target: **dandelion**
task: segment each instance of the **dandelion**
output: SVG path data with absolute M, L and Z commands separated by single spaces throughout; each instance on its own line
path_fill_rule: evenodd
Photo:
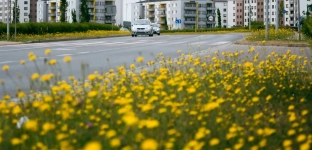
M 219 144 L 220 143 L 219 139 L 215 138 L 211 139 L 209 143 L 211 145 L 209 146 L 214 146 Z
M 88 143 L 84 146 L 83 150 L 102 150 L 102 146 L 100 142 L 94 141 Z
M 50 49 L 46 49 L 45 52 L 46 55 L 50 55 L 51 51 Z
M 38 79 L 39 78 L 39 74 L 38 73 L 34 73 L 33 75 L 32 73 L 31 79 L 34 80 Z
M 11 140 L 11 144 L 14 145 L 18 145 L 22 143 L 22 142 L 23 141 L 18 138 L 14 138 Z
M 111 147 L 115 148 L 120 146 L 121 143 L 119 138 L 112 138 L 114 139 L 110 140 L 110 143 Z
M 25 125 L 25 129 L 27 130 L 34 131 L 34 132 L 38 130 L 38 125 L 36 120 L 30 120 L 26 122 Z
M 9 70 L 9 66 L 8 65 L 4 65 L 2 68 L 3 71 L 8 71 Z
M 22 65 L 26 64 L 25 63 L 25 60 L 21 60 L 20 63 Z
M 158 143 L 153 139 L 148 139 L 144 140 L 141 144 L 141 150 L 157 150 L 158 148 Z
M 67 63 L 71 61 L 71 56 L 65 56 L 63 59 L 64 62 Z
M 142 61 L 143 63 L 144 58 L 142 57 L 138 57 L 137 60 L 137 62 L 141 63 Z

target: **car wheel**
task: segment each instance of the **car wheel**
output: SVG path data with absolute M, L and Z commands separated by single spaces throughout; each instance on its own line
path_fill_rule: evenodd
M 137 37 L 137 35 L 134 36 Z
M 160 33 L 157 34 L 160 35 Z
M 131 36 L 134 37 L 134 35 Z

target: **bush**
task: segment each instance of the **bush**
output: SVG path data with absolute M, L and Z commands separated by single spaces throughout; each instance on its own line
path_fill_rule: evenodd
M 302 30 L 302 31 L 306 36 L 311 37 L 312 37 L 312 18 L 310 17 L 309 17 L 303 21 Z
M 112 30 L 112 25 L 107 24 L 91 23 L 45 23 L 47 22 L 41 23 L 35 23 L 31 22 L 29 23 L 20 23 L 16 25 L 17 34 L 28 34 L 41 35 L 51 33 L 65 33 L 82 32 L 86 32 L 89 30 Z M 0 33 L 2 34 L 7 32 L 7 25 L 5 24 L 0 24 Z M 14 24 L 10 24 L 10 35 L 14 34 Z M 113 30 L 118 31 L 120 27 L 116 26 L 113 26 Z

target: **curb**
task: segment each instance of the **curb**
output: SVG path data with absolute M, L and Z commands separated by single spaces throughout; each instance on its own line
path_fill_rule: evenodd
M 47 42 L 51 42 L 66 41 L 80 40 L 93 39 L 107 38 L 118 37 L 123 37 L 130 36 L 130 34 L 128 35 L 113 35 L 109 36 L 111 35 L 100 37 L 89 37 L 75 38 L 59 39 L 45 40 L 31 41 L 25 42 L 25 44 L 32 43 L 38 43 Z
M 264 43 L 264 44 L 260 42 L 261 44 L 259 45 L 259 42 L 250 42 L 240 41 L 236 41 L 232 43 L 235 43 L 233 44 L 242 45 L 249 45 L 262 46 L 278 46 L 293 47 L 310 47 L 310 44 L 302 43 L 272 43 L 268 42 Z

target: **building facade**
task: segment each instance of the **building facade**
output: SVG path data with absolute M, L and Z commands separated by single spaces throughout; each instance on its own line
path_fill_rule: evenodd
M 30 11 L 33 11 L 30 9 L 34 7 L 31 7 L 30 2 L 32 1 L 28 0 L 18 0 L 19 12 L 20 12 L 19 17 L 20 24 L 21 23 L 27 22 L 34 21 L 29 18 L 32 17 Z M 12 21 L 14 21 L 13 19 L 12 17 Z M 12 13 L 13 15 L 13 12 Z

